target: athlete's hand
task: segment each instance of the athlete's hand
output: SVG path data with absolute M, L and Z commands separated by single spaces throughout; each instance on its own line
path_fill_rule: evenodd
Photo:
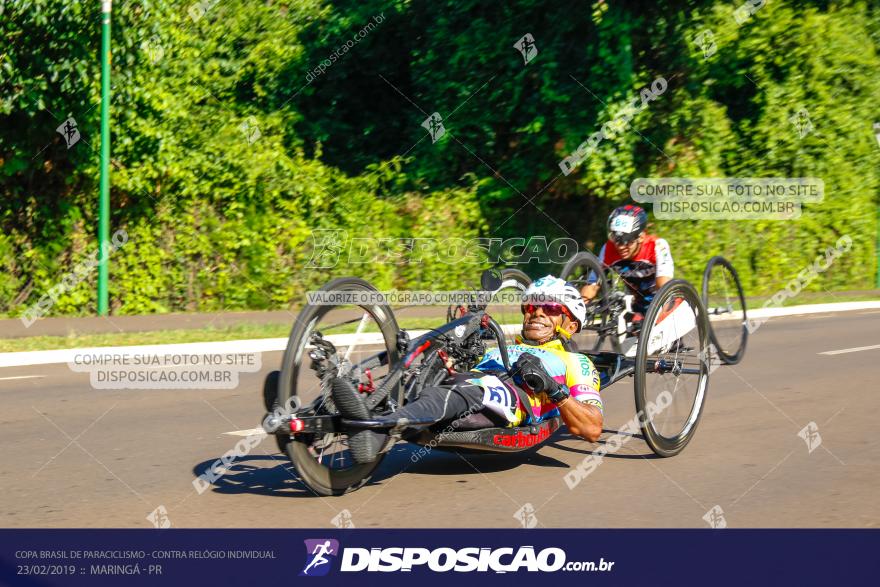
M 522 353 L 515 363 L 513 371 L 514 375 L 519 374 L 522 380 L 536 393 L 553 391 L 558 387 L 557 383 L 547 372 L 539 358 L 529 353 Z

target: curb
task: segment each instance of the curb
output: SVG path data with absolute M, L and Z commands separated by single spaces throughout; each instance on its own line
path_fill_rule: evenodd
M 112 355 L 129 357 L 150 355 L 181 354 L 278 352 L 286 349 L 289 340 L 285 338 L 254 339 L 210 342 L 112 347 L 100 347 L 0 353 L 0 368 L 65 363 L 73 363 L 79 355 Z M 747 318 L 766 318 L 849 311 L 880 309 L 880 301 L 829 303 L 787 307 L 762 307 L 747 312 Z M 380 344 L 382 340 L 380 333 L 360 334 L 350 334 L 327 336 L 328 340 L 338 345 L 348 345 L 357 335 L 360 344 Z M 506 333 L 511 334 L 518 330 L 519 324 L 501 326 Z M 409 332 L 413 338 L 424 334 L 428 330 L 415 330 Z

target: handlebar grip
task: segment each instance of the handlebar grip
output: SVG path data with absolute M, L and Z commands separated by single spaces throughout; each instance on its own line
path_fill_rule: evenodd
M 523 378 L 524 382 L 534 391 L 538 393 L 545 391 L 545 381 L 539 374 L 535 373 L 524 373 Z

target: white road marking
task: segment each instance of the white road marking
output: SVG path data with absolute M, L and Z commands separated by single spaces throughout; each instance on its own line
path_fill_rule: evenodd
M 869 350 L 880 349 L 880 344 L 876 345 L 866 346 L 860 347 L 856 347 L 844 349 L 822 352 L 817 354 L 824 355 L 835 355 Z
M 21 376 L 0 377 L 0 381 L 17 380 L 27 379 L 40 378 L 45 378 L 45 375 L 25 375 Z
M 262 428 L 253 428 L 255 429 L 250 429 L 234 431 L 223 433 L 226 435 L 239 436 L 246 437 L 256 435 L 268 435 Z

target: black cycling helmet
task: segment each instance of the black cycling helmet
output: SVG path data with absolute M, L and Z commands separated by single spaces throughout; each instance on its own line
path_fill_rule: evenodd
M 609 216 L 607 226 L 609 239 L 613 242 L 620 245 L 628 244 L 636 239 L 646 228 L 648 219 L 647 214 L 644 209 L 639 206 L 633 205 L 626 205 L 616 208 Z

